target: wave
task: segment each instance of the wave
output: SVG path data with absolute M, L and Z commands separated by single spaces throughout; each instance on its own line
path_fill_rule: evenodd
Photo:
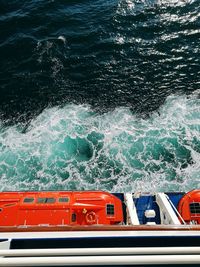
M 86 105 L 66 105 L 62 107 L 55 107 L 46 109 L 35 119 L 31 121 L 30 125 L 26 128 L 21 124 L 5 127 L 2 120 L 0 124 L 0 178 L 1 190 L 40 190 L 45 189 L 74 190 L 99 189 L 117 192 L 127 191 L 164 191 L 189 190 L 196 187 L 200 187 L 200 176 L 199 172 L 200 162 L 200 127 L 199 123 L 200 115 L 200 100 L 197 93 L 189 97 L 183 96 L 170 96 L 157 112 L 152 113 L 149 117 L 144 119 L 132 113 L 130 109 L 121 107 L 103 114 L 98 114 Z

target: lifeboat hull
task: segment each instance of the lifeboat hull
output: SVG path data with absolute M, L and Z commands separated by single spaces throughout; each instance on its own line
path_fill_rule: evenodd
M 122 204 L 119 198 L 109 193 L 98 191 L 71 192 L 65 191 L 59 192 L 10 192 L 0 193 L 0 226 L 37 226 L 76 225 L 92 225 L 96 224 L 107 225 L 111 225 L 118 224 L 123 222 L 123 215 Z

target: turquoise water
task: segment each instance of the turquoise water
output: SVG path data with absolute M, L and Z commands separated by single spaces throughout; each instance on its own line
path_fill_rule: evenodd
M 189 97 L 183 96 L 170 96 L 159 110 L 153 113 L 147 118 L 140 118 L 127 108 L 120 107 L 110 112 L 99 114 L 95 112 L 87 105 L 80 105 L 68 104 L 62 107 L 47 108 L 26 127 L 21 124 L 6 127 L 1 125 L 0 136 L 0 166 L 1 186 L 2 190 L 18 190 L 61 189 L 70 190 L 99 189 L 117 192 L 132 191 L 138 190 L 151 192 L 155 190 L 168 191 L 182 191 L 200 187 L 200 176 L 199 172 L 200 162 L 200 100 L 197 93 Z
M 200 159 L 200 102 L 199 98 L 200 82 L 200 52 L 199 48 L 200 26 L 200 0 L 60 0 L 54 1 L 32 0 L 0 0 L 0 168 L 0 182 L 1 190 L 78 189 L 100 189 L 117 192 L 138 190 L 145 191 L 183 191 L 200 187 L 199 163 Z

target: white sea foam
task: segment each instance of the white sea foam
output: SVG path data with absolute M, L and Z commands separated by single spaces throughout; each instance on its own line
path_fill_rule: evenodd
M 25 133 L 22 126 L 18 125 L 6 128 L 1 125 L 0 134 L 0 164 L 1 190 L 41 189 L 102 189 L 112 191 L 133 191 L 138 190 L 142 191 L 189 190 L 195 187 L 200 187 L 200 176 L 199 171 L 200 163 L 200 101 L 196 96 L 188 98 L 184 96 L 170 96 L 159 111 L 154 113 L 147 119 L 142 119 L 135 115 L 127 108 L 118 108 L 111 112 L 99 115 L 93 111 L 90 107 L 81 105 L 68 105 L 44 110 L 29 126 Z
M 66 41 L 66 38 L 64 36 L 60 36 L 59 35 L 58 40 L 61 40 L 65 45 Z

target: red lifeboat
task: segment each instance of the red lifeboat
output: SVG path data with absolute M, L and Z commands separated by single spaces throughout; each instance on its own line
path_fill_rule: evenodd
M 100 191 L 87 191 L 79 192 L 59 191 L 57 192 L 5 192 L 0 193 L 0 226 L 20 226 L 24 225 L 31 226 L 53 226 L 60 225 L 58 226 L 67 225 L 91 225 L 96 224 L 109 225 L 118 224 L 123 222 L 122 201 L 112 194 Z
M 198 190 L 193 190 L 187 193 L 183 196 L 179 202 L 178 207 L 178 211 L 184 220 L 187 224 L 200 224 L 200 190 L 196 189 Z

